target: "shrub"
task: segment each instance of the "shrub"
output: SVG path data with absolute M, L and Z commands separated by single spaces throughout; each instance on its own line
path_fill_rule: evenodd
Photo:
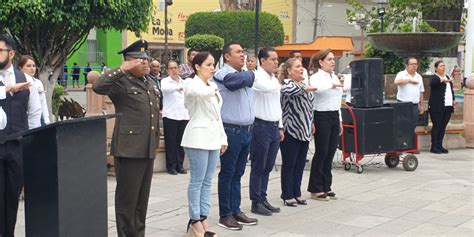
M 207 34 L 219 36 L 224 39 L 225 43 L 236 41 L 240 42 L 244 48 L 253 48 L 255 41 L 255 13 L 252 11 L 226 11 L 222 12 L 200 12 L 191 14 L 186 22 L 185 31 L 186 38 L 199 34 Z M 282 24 L 278 17 L 269 13 L 263 12 L 260 15 L 260 34 L 259 47 L 269 47 L 283 44 L 284 37 L 284 33 Z
M 224 45 L 224 39 L 220 37 L 214 35 L 202 34 L 204 35 L 198 34 L 190 37 L 186 37 L 185 42 L 185 47 L 195 49 L 199 51 L 208 51 L 214 56 L 215 60 L 216 65 L 221 55 L 221 52 Z

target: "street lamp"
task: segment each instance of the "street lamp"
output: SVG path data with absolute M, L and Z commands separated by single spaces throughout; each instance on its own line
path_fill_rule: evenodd
M 386 13 L 386 7 L 388 3 L 388 0 L 377 0 L 377 6 L 378 6 L 377 10 L 378 14 L 381 18 L 381 32 L 384 32 L 384 16 Z
M 165 25 L 165 40 L 164 57 L 164 61 L 162 58 L 162 63 L 167 63 L 164 65 L 167 65 L 168 59 L 169 61 L 168 48 L 168 6 L 170 6 L 174 3 L 173 2 L 172 0 L 165 0 L 165 21 L 164 19 Z
M 367 15 L 363 13 L 356 13 L 355 16 L 350 17 L 348 23 L 349 25 L 353 25 L 356 29 L 360 29 L 361 31 L 361 45 L 360 49 L 362 54 L 364 47 L 364 31 L 366 30 L 370 23 L 370 17 Z

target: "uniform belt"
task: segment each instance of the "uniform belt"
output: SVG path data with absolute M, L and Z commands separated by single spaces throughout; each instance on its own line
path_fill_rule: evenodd
M 227 128 L 233 128 L 246 131 L 251 131 L 253 127 L 253 125 L 238 125 L 226 123 L 223 123 L 223 126 Z
M 277 121 L 268 121 L 257 118 L 255 118 L 255 122 L 257 122 L 265 124 L 274 126 L 278 127 L 279 126 L 279 122 Z

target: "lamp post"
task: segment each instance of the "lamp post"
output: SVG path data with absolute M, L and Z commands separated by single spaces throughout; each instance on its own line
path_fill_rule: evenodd
M 260 6 L 260 0 L 258 0 L 256 1 L 255 10 L 255 46 L 254 51 L 255 57 L 258 57 L 259 39 L 259 24 Z
M 381 32 L 384 32 L 384 16 L 386 13 L 386 7 L 388 3 L 388 0 L 378 0 L 377 3 L 378 8 L 377 9 L 378 14 L 381 18 Z
M 170 6 L 174 3 L 173 2 L 172 0 L 166 0 L 165 3 L 165 7 L 164 11 L 165 17 L 164 23 L 165 21 L 165 46 L 163 56 L 164 54 L 164 61 L 162 58 L 162 63 L 165 63 L 166 66 L 169 59 L 168 50 L 168 13 L 168 6 Z

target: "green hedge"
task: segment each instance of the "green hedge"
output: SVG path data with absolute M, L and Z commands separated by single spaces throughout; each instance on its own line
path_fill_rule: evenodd
M 220 37 L 214 35 L 204 34 L 198 34 L 190 37 L 186 37 L 185 42 L 185 47 L 186 47 L 190 49 L 194 49 L 200 51 L 208 51 L 214 56 L 215 60 L 216 65 L 221 55 L 221 49 L 223 48 L 224 44 L 224 39 Z
M 226 11 L 222 12 L 200 12 L 191 14 L 186 22 L 185 29 L 185 34 L 187 38 L 198 34 L 207 34 L 219 36 L 224 39 L 225 43 L 236 41 L 240 42 L 244 48 L 254 48 L 255 38 L 255 13 L 252 11 Z M 260 47 L 265 47 L 282 45 L 284 41 L 284 33 L 282 24 L 278 17 L 269 13 L 263 12 L 260 15 Z

